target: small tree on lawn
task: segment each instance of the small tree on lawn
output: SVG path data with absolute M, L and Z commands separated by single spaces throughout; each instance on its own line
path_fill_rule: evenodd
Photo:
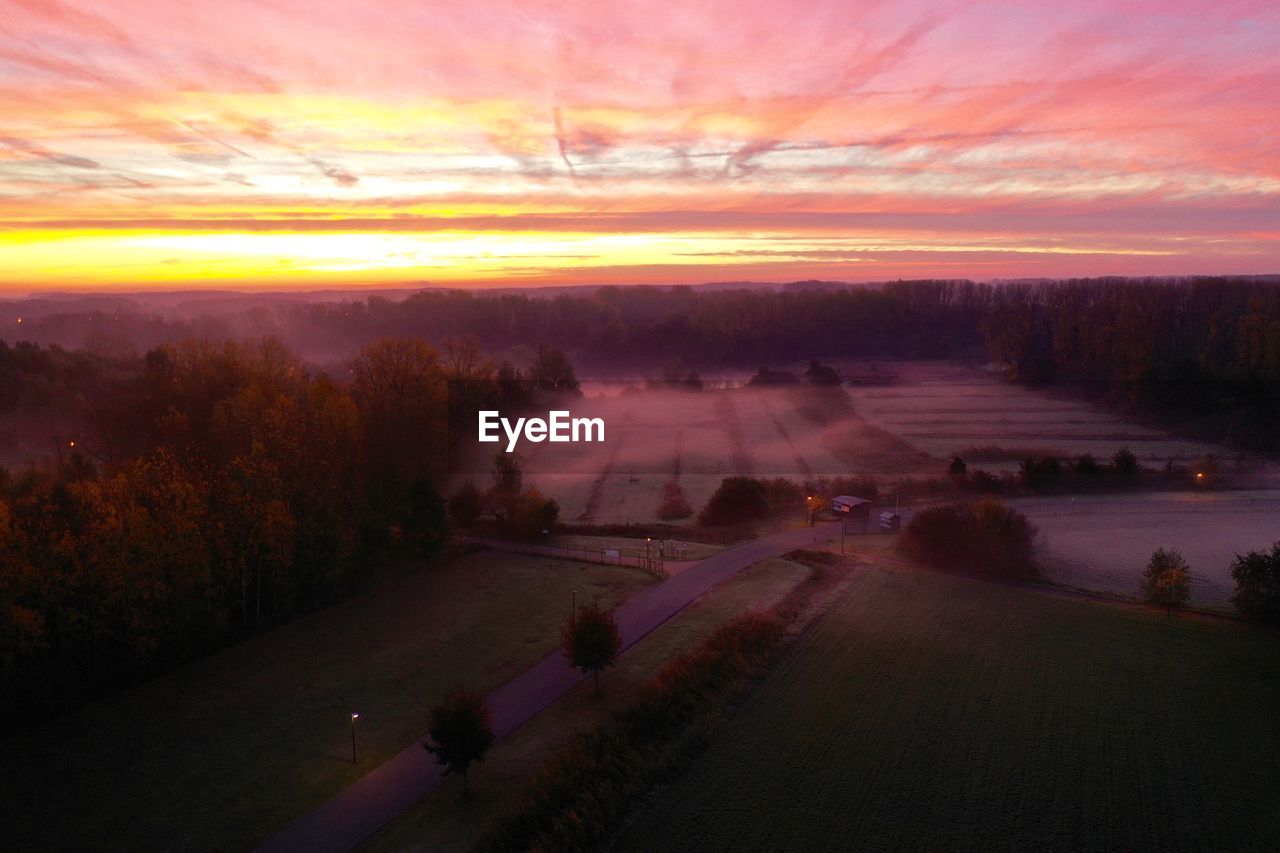
M 565 655 L 571 665 L 585 673 L 593 672 L 595 692 L 600 695 L 599 673 L 602 669 L 614 665 L 622 645 L 620 633 L 612 612 L 601 609 L 598 605 L 580 607 L 577 614 L 566 623 L 563 632 L 563 646 Z
M 439 705 L 430 710 L 429 739 L 422 744 L 445 769 L 445 774 L 456 773 L 462 776 L 464 783 L 464 797 L 469 795 L 468 773 L 472 764 L 482 761 L 495 739 L 492 724 L 492 714 L 484 695 L 458 685 Z
M 1143 575 L 1142 590 L 1145 600 L 1151 603 L 1165 604 L 1168 613 L 1175 607 L 1182 608 L 1188 603 L 1191 578 L 1188 564 L 1177 550 L 1158 548 L 1152 555 Z

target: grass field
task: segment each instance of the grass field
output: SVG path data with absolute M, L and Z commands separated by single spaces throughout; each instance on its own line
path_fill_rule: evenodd
M 791 650 L 720 730 L 692 770 L 657 792 L 621 832 L 615 851 L 800 850 L 1259 850 L 1280 848 L 1275 806 L 1280 784 L 1280 729 L 1274 725 L 1280 697 L 1280 634 L 1220 620 L 1180 618 L 1130 606 L 1102 604 L 929 573 L 867 570 Z
M 956 454 L 967 456 L 970 462 L 989 470 L 1012 470 L 1028 455 L 1054 454 L 1068 458 L 1087 453 L 1105 461 L 1121 446 L 1129 446 L 1146 466 L 1161 467 L 1171 458 L 1176 464 L 1188 464 L 1208 454 L 1227 460 L 1234 456 L 1220 446 L 1174 438 L 1158 430 L 1129 422 L 1105 408 L 1080 400 L 1054 396 L 1002 381 L 977 367 L 945 362 L 900 362 L 881 365 L 884 375 L 893 377 L 892 384 L 861 386 L 851 390 L 857 411 L 872 424 L 932 455 L 947 459 Z M 836 365 L 850 372 L 856 365 Z M 983 448 L 987 452 L 974 454 L 971 448 Z
M 554 649 L 575 588 L 580 599 L 615 605 L 653 581 L 637 570 L 482 551 L 434 564 L 382 584 L 371 593 L 270 632 L 162 677 L 0 742 L 1 850 L 233 850 L 250 848 L 424 734 L 427 708 L 459 680 L 484 691 L 498 686 Z M 351 711 L 359 711 L 359 766 L 352 766 L 348 724 Z
M 603 722 L 611 712 L 626 705 L 633 692 L 673 658 L 701 642 L 719 626 L 749 610 L 767 608 L 783 598 L 797 584 L 809 576 L 809 568 L 778 557 L 743 570 L 648 635 L 603 675 L 604 696 L 596 697 L 587 681 L 494 747 L 484 763 L 472 770 L 473 797 L 462 801 L 455 780 L 433 793 L 357 849 L 363 852 L 407 850 L 464 850 L 471 846 L 484 822 L 509 803 L 553 748 L 577 733 Z
M 1153 512 L 1125 512 L 1125 497 L 1091 497 L 1091 511 L 1079 513 L 1038 513 L 1032 508 L 1023 508 L 1040 530 L 1040 557 L 1049 578 L 1069 586 L 1124 595 L 1137 595 L 1141 574 L 1156 547 L 1177 549 L 1188 562 L 1192 572 L 1191 601 L 1200 606 L 1231 609 L 1230 600 L 1235 588 L 1229 571 L 1235 554 L 1268 548 L 1280 538 L 1280 519 L 1274 510 Z

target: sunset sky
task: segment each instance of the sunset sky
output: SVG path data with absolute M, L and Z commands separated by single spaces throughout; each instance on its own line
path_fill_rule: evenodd
M 1280 4 L 1273 2 L 740 2 L 578 2 L 342 0 L 0 0 L 0 290 L 368 285 L 413 283 L 694 282 L 698 281 L 1280 272 Z

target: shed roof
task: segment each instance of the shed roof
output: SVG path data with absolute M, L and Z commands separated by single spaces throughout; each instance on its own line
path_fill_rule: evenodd
M 854 496 L 846 495 L 841 495 L 833 498 L 833 502 L 839 502 L 853 505 L 864 504 L 868 504 L 872 502 L 870 500 Z

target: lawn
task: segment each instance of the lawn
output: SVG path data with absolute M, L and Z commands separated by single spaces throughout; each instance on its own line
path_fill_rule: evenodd
M 1280 523 L 1274 510 L 1210 511 L 1207 501 L 1205 511 L 1160 512 L 1126 512 L 1124 498 L 1094 498 L 1087 513 L 1038 513 L 1029 501 L 1025 511 L 1040 530 L 1042 559 L 1049 577 L 1065 585 L 1131 596 L 1137 594 L 1142 572 L 1155 548 L 1177 548 L 1191 567 L 1191 599 L 1195 605 L 1235 611 L 1229 602 L 1236 589 L 1230 571 L 1235 554 L 1255 550 L 1268 550 L 1280 537 Z
M 6 817 L 0 823 L 0 850 L 230 850 L 249 849 L 425 733 L 427 708 L 457 681 L 491 690 L 543 657 L 557 645 L 573 588 L 581 599 L 616 605 L 653 581 L 632 569 L 479 551 L 411 571 L 364 596 L 270 632 L 167 675 L 0 742 L 0 797 Z M 352 765 L 348 714 L 358 710 L 359 765 Z
M 972 849 L 976 850 L 1259 850 L 1280 848 L 1275 808 L 1280 787 L 1280 654 L 1280 633 L 1222 620 L 1174 617 L 1132 606 L 1091 602 L 929 573 L 872 569 L 861 574 L 822 619 L 802 637 L 722 728 L 691 770 L 656 793 L 619 834 L 616 851 Z
M 602 676 L 603 696 L 596 697 L 587 681 L 495 746 L 485 761 L 471 772 L 472 798 L 462 800 L 456 779 L 437 790 L 361 846 L 361 853 L 401 850 L 463 850 L 472 846 L 482 825 L 521 792 L 531 774 L 537 771 L 550 751 L 576 733 L 603 722 L 609 713 L 626 705 L 630 696 L 668 661 L 700 643 L 718 627 L 749 610 L 771 607 L 811 573 L 808 567 L 777 557 L 747 568 L 696 601 L 630 649 Z

